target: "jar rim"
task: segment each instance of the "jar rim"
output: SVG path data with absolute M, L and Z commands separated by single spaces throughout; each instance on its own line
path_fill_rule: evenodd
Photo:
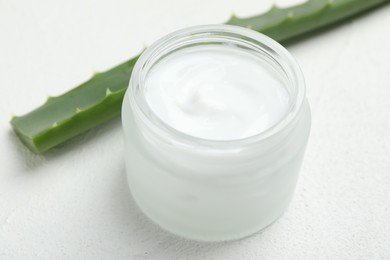
M 281 44 L 269 37 L 253 30 L 233 25 L 199 25 L 175 31 L 161 38 L 155 42 L 141 54 L 134 67 L 129 84 L 129 93 L 128 97 L 133 111 L 139 115 L 142 121 L 162 135 L 179 141 L 186 144 L 205 146 L 216 148 L 235 148 L 259 142 L 272 136 L 279 132 L 292 122 L 299 112 L 304 102 L 306 89 L 303 74 L 297 62 L 292 56 Z M 187 38 L 199 37 L 205 35 L 216 37 L 228 34 L 238 42 L 245 43 L 242 37 L 250 40 L 260 49 L 266 48 L 277 54 L 278 58 L 268 53 L 283 69 L 289 69 L 290 74 L 286 76 L 296 87 L 290 97 L 290 108 L 277 123 L 263 131 L 251 136 L 237 139 L 225 140 L 216 140 L 203 138 L 191 135 L 174 128 L 160 118 L 151 108 L 146 99 L 143 90 L 145 78 L 148 72 L 148 66 L 152 66 L 150 62 L 155 56 L 165 50 L 174 43 Z M 281 59 L 284 64 L 280 64 Z M 140 89 L 143 93 L 139 94 Z

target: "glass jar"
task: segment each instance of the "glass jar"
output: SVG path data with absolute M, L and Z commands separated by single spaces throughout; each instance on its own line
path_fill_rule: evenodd
M 253 234 L 271 224 L 284 212 L 292 197 L 296 184 L 310 130 L 310 110 L 305 95 L 305 84 L 301 70 L 288 51 L 275 41 L 264 35 L 245 28 L 225 25 L 209 25 L 188 28 L 169 34 L 156 42 L 142 54 L 135 66 L 123 104 L 122 115 L 126 152 L 125 159 L 129 186 L 134 199 L 143 212 L 153 221 L 170 232 L 191 239 L 206 241 L 219 241 L 237 239 Z M 277 72 L 278 77 L 283 81 L 290 97 L 290 109 L 279 122 L 265 131 L 244 139 L 219 141 L 204 139 L 188 135 L 171 127 L 159 118 L 150 108 L 145 98 L 144 84 L 150 70 L 157 62 L 177 51 L 197 45 L 228 45 L 258 56 Z

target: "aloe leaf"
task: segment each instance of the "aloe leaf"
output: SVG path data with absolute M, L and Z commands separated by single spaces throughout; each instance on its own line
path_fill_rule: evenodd
M 335 23 L 382 4 L 390 2 L 388 0 L 310 0 L 303 4 L 284 9 L 273 6 L 268 12 L 261 15 L 245 18 L 232 17 L 226 24 L 236 25 L 249 28 L 261 32 L 278 41 L 285 41 L 309 32 Z
M 136 57 L 119 65 L 106 72 L 95 74 L 91 79 L 60 96 L 56 97 L 49 97 L 45 104 L 39 107 L 33 111 L 21 117 L 13 117 L 10 122 L 14 130 L 24 144 L 32 151 L 36 153 L 41 153 L 73 137 L 117 116 L 120 114 L 123 97 L 126 90 L 133 67 L 138 58 Z
M 60 96 L 49 98 L 46 103 L 29 113 L 19 117 L 13 117 L 10 122 L 14 130 L 24 144 L 32 151 L 36 153 L 41 153 L 71 138 L 119 115 L 121 111 L 122 100 L 134 65 L 138 56 L 105 72 L 96 74 L 89 80 L 66 93 Z M 242 26 L 261 32 L 279 41 L 285 41 L 320 28 L 330 25 L 370 9 L 389 2 L 390 0 L 310 0 L 303 4 L 284 9 L 274 6 L 266 13 L 247 18 L 231 17 L 227 24 Z

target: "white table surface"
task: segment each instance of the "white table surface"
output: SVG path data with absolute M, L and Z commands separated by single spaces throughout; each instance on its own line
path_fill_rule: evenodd
M 189 25 L 224 22 L 232 11 L 239 15 L 256 14 L 266 9 L 272 1 L 250 0 L 172 0 L 64 1 L 42 0 L 0 0 L 0 259 L 252 259 L 390 259 L 390 5 L 311 37 L 287 46 L 299 61 L 306 77 L 313 118 L 311 136 L 295 196 L 290 207 L 281 219 L 264 231 L 244 240 L 226 243 L 203 243 L 187 241 L 165 232 L 153 224 L 140 212 L 132 199 L 126 183 L 123 153 L 124 148 L 120 120 L 115 120 L 89 132 L 42 156 L 33 155 L 20 143 L 11 130 L 8 122 L 12 114 L 23 114 L 43 103 L 47 95 L 57 95 L 89 78 L 93 72 L 107 69 L 138 53 L 144 44 L 149 44 L 164 34 Z M 285 0 L 278 3 L 287 5 L 297 1 Z

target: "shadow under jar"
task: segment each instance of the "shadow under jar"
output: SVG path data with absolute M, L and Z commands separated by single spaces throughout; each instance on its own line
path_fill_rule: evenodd
M 157 41 L 141 55 L 135 66 L 123 104 L 122 113 L 122 122 L 125 136 L 127 177 L 131 192 L 137 204 L 148 217 L 163 228 L 175 234 L 191 239 L 206 241 L 221 241 L 237 239 L 253 234 L 271 224 L 284 212 L 292 197 L 296 184 L 310 130 L 310 110 L 305 95 L 305 86 L 302 73 L 292 56 L 278 43 L 266 36 L 248 29 L 225 25 L 207 25 L 187 28 L 170 34 Z

